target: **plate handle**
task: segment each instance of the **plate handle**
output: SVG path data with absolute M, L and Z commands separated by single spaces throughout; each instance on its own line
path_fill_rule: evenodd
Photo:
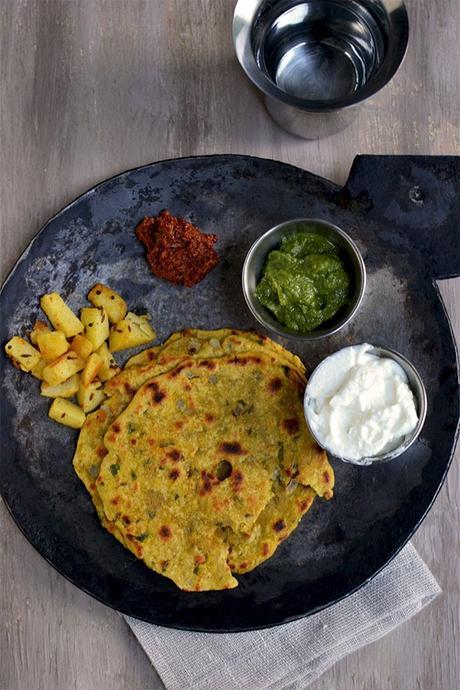
M 426 265 L 428 275 L 435 279 L 452 278 L 460 275 L 460 156 L 400 156 L 360 155 L 355 158 L 346 184 L 340 193 L 350 202 L 358 202 L 368 220 L 374 221 L 389 232 L 404 232 L 416 251 L 420 252 Z

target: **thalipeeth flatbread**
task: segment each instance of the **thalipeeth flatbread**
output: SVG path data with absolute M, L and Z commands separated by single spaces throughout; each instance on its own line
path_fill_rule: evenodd
M 330 499 L 335 479 L 324 452 L 313 442 L 303 421 L 302 397 L 305 384 L 304 368 L 299 359 L 266 337 L 222 328 L 218 331 L 188 330 L 170 337 L 165 344 L 132 358 L 124 371 L 105 385 L 109 398 L 101 409 L 89 416 L 81 432 L 73 465 L 91 494 L 103 526 L 152 569 L 172 579 L 181 589 L 198 591 L 233 587 L 238 584 L 232 573 L 246 573 L 273 554 L 280 542 L 293 531 L 317 494 Z

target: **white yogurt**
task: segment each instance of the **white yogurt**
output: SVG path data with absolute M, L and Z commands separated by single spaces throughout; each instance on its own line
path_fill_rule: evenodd
M 311 430 L 317 441 L 335 456 L 361 464 L 369 464 L 369 459 L 386 453 L 398 447 L 406 435 L 413 431 L 418 421 L 414 397 L 403 368 L 392 359 L 371 354 L 372 345 L 365 344 L 345 348 L 326 358 L 315 370 L 307 386 L 305 401 L 305 413 Z

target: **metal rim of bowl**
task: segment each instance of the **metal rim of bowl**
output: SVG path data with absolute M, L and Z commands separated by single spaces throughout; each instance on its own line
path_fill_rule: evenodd
M 411 433 L 406 435 L 402 442 L 394 449 L 380 455 L 367 457 L 359 461 L 335 455 L 318 439 L 310 425 L 307 412 L 308 386 L 318 368 L 330 357 L 337 353 L 332 353 L 318 364 L 310 375 L 304 394 L 304 416 L 307 427 L 311 435 L 317 444 L 331 455 L 347 463 L 365 467 L 386 462 L 398 457 L 408 450 L 418 438 L 425 422 L 427 411 L 427 397 L 426 390 L 423 380 L 415 366 L 402 354 L 391 348 L 379 345 L 373 345 L 370 354 L 375 354 L 380 357 L 392 359 L 402 367 L 408 378 L 408 384 L 414 396 L 416 402 L 418 417 L 417 425 Z M 336 351 L 338 352 L 349 347 L 356 347 L 365 343 L 359 343 L 354 345 L 349 345 Z M 418 385 L 416 391 L 410 380 L 412 376 Z
M 242 268 L 242 286 L 244 298 L 249 309 L 258 322 L 268 330 L 288 339 L 304 341 L 304 342 L 321 340 L 336 333 L 347 325 L 354 316 L 361 305 L 365 292 L 367 280 L 365 264 L 360 251 L 353 239 L 341 228 L 326 220 L 314 218 L 296 218 L 277 224 L 257 238 L 248 251 Z M 263 240 L 284 228 L 297 223 L 302 223 L 319 226 L 325 226 L 343 239 L 348 249 L 348 253 L 353 255 L 359 268 L 359 291 L 353 302 L 352 307 L 340 321 L 319 333 L 312 332 L 304 334 L 298 333 L 278 322 L 280 327 L 275 326 L 267 321 L 261 313 L 256 304 L 257 299 L 250 294 L 248 282 L 249 268 L 254 256 Z M 276 244 L 270 250 L 275 248 Z M 274 315 L 273 319 L 277 321 Z
M 382 6 L 393 14 L 398 13 L 398 22 L 393 22 L 392 27 L 394 31 L 391 38 L 388 53 L 377 71 L 364 86 L 348 98 L 335 100 L 326 103 L 322 101 L 305 99 L 288 94 L 277 86 L 260 68 L 255 58 L 252 47 L 252 31 L 262 0 L 238 0 L 234 11 L 232 31 L 234 49 L 239 62 L 250 81 L 267 96 L 303 110 L 311 112 L 328 112 L 350 108 L 370 98 L 383 88 L 393 77 L 401 66 L 406 55 L 409 36 L 409 23 L 407 11 L 403 1 L 381 0 Z

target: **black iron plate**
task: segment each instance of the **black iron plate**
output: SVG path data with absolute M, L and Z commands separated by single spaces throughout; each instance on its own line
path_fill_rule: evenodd
M 106 282 L 121 292 L 132 306 L 145 308 L 152 316 L 160 338 L 186 326 L 250 328 L 256 326 L 245 305 L 239 283 L 244 256 L 255 238 L 273 225 L 300 216 L 321 217 L 340 225 L 358 242 L 366 262 L 369 284 L 360 312 L 347 329 L 319 344 L 290 346 L 311 369 L 321 358 L 344 345 L 365 341 L 386 345 L 403 353 L 417 366 L 427 386 L 429 411 L 420 440 L 404 455 L 388 464 L 361 468 L 335 461 L 336 491 L 332 502 L 317 501 L 296 532 L 279 549 L 273 558 L 240 579 L 236 590 L 207 593 L 182 593 L 168 580 L 150 571 L 100 527 L 88 495 L 73 471 L 71 461 L 77 434 L 47 419 L 48 401 L 39 396 L 38 382 L 15 370 L 2 356 L 1 403 L 2 464 L 0 481 L 2 495 L 16 522 L 32 545 L 63 575 L 96 598 L 122 612 L 161 625 L 204 631 L 241 631 L 279 624 L 320 610 L 354 591 L 375 575 L 409 539 L 428 510 L 446 475 L 455 443 L 459 414 L 458 370 L 453 335 L 433 280 L 460 273 L 458 238 L 460 159 L 455 157 L 358 157 L 344 189 L 302 170 L 281 163 L 249 157 L 225 155 L 164 161 L 121 174 L 93 188 L 55 216 L 35 238 L 10 274 L 1 294 L 1 344 L 14 334 L 24 334 L 38 315 L 38 296 L 52 290 L 61 293 L 73 309 L 79 309 L 94 281 Z M 175 287 L 155 279 L 149 272 L 142 248 L 132 234 L 138 219 L 166 208 L 219 235 L 220 264 L 201 284 L 192 289 Z

